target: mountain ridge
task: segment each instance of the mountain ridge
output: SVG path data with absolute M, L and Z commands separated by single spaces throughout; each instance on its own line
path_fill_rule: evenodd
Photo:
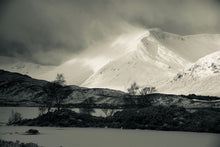
M 44 99 L 46 95 L 42 90 L 42 87 L 49 82 L 41 80 L 34 79 L 28 76 L 17 73 L 14 73 L 6 71 L 0 70 L 0 106 L 40 106 L 42 103 L 42 99 Z M 103 108 L 110 107 L 119 108 L 127 106 L 127 99 L 131 99 L 137 101 L 139 96 L 133 96 L 121 91 L 111 89 L 95 88 L 91 88 L 81 87 L 73 85 L 68 85 L 63 88 L 73 91 L 64 101 L 64 105 L 68 107 L 77 107 L 87 99 L 93 98 L 96 107 L 105 107 Z M 146 95 L 146 98 L 151 99 L 153 105 L 159 105 L 168 106 L 175 105 L 187 108 L 216 108 L 220 107 L 220 97 L 212 97 L 191 95 L 191 96 L 164 94 L 157 93 L 153 94 Z
M 83 86 L 93 88 L 108 88 L 126 91 L 129 86 L 135 81 L 140 87 L 149 86 L 157 87 L 164 84 L 175 76 L 176 74 L 185 69 L 194 63 L 199 59 L 207 55 L 220 50 L 220 34 L 200 34 L 183 36 L 166 32 L 159 29 L 149 29 L 147 30 L 143 30 L 133 33 L 128 33 L 119 37 L 112 43 L 101 45 L 101 48 L 105 47 L 116 50 L 118 48 L 120 55 L 114 58 L 109 58 L 109 62 L 105 62 L 101 68 L 95 71 L 88 66 L 89 58 L 84 64 L 84 60 L 82 60 L 75 58 L 57 67 L 46 67 L 17 61 L 11 66 L 2 64 L 0 67 L 7 70 L 27 74 L 34 78 L 52 80 L 54 79 L 57 73 L 63 72 L 64 75 L 68 83 L 74 83 L 79 86 Z M 105 58 L 101 60 L 94 61 L 94 65 L 99 62 L 103 61 Z
M 170 81 L 159 88 L 161 92 L 169 93 L 182 94 L 188 94 L 193 93 L 202 95 L 207 94 L 205 95 L 220 96 L 220 51 L 218 51 L 199 59 L 199 60 L 181 72 L 180 72 Z
M 88 78 L 81 86 L 96 87 L 119 89 L 125 91 L 130 86 L 132 82 L 137 82 L 141 86 L 147 85 L 152 86 L 156 86 L 160 85 L 167 80 L 171 78 L 177 73 L 184 69 L 192 64 L 194 59 L 189 59 L 184 56 L 192 54 L 193 50 L 187 54 L 180 56 L 178 55 L 182 52 L 182 48 L 186 47 L 185 52 L 192 50 L 192 47 L 196 47 L 195 52 L 199 49 L 201 41 L 200 42 L 198 38 L 196 43 L 195 40 L 196 39 L 190 40 L 190 38 L 197 38 L 198 36 L 206 38 L 211 39 L 213 35 L 206 35 L 186 36 L 182 36 L 170 33 L 163 32 L 159 29 L 151 29 L 144 33 L 143 33 L 137 38 L 136 45 L 137 46 L 133 45 L 134 49 L 128 53 L 121 57 L 112 61 L 104 66 L 98 71 Z M 203 47 L 202 49 L 206 51 L 205 53 L 196 53 L 196 59 L 198 59 L 207 53 L 216 51 L 214 49 L 210 50 Z M 173 46 L 170 50 L 169 43 L 170 45 L 170 40 L 174 42 L 172 45 L 176 47 L 177 43 L 182 42 L 181 46 L 174 50 Z M 218 50 L 220 50 L 220 44 L 214 42 L 211 46 L 218 46 Z M 220 36 L 220 35 L 214 35 L 219 37 L 219 38 L 215 39 L 220 41 Z M 109 73 L 104 74 L 107 69 Z M 207 41 L 205 44 L 210 45 Z M 136 68 L 136 71 L 132 69 L 132 68 Z M 134 65 L 128 65 L 132 63 Z M 117 77 L 121 76 L 121 78 Z M 127 79 L 124 78 L 127 77 Z

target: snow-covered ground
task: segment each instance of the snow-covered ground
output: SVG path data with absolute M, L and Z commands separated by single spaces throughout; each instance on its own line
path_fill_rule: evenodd
M 196 62 L 189 67 L 184 70 L 176 75 L 172 80 L 159 87 L 158 87 L 160 92 L 168 93 L 181 94 L 193 94 L 203 95 L 220 96 L 220 51 L 213 53 L 202 58 L 201 58 Z
M 37 145 L 42 145 L 46 147 L 61 147 L 59 146 L 68 147 L 219 147 L 220 143 L 220 134 L 202 133 L 181 132 L 165 131 L 139 130 L 133 130 L 111 129 L 87 128 L 70 128 L 48 127 L 39 127 L 17 126 L 0 126 L 0 139 L 14 141 L 18 140 L 22 142 L 31 142 L 39 144 Z M 24 135 L 24 132 L 32 128 L 39 130 L 40 134 L 38 135 Z
M 17 72 L 23 74 L 28 75 L 34 78 L 38 78 L 39 76 L 48 72 L 55 68 L 55 66 L 50 66 L 42 65 L 34 63 L 22 61 L 17 59 L 13 59 L 12 57 L 6 57 L 0 56 L 0 69 L 2 69 L 13 72 Z
M 220 50 L 220 35 L 210 34 L 202 34 L 198 35 L 182 36 L 169 33 L 163 31 L 159 29 L 152 29 L 139 32 L 139 36 L 135 34 L 134 38 L 122 36 L 118 42 L 117 40 L 114 44 L 127 42 L 127 46 L 123 45 L 129 52 L 113 60 L 107 64 L 97 71 L 82 84 L 82 86 L 90 87 L 109 88 L 121 90 L 126 91 L 129 86 L 135 81 L 140 87 L 149 86 L 153 86 L 158 87 L 164 84 L 175 76 L 179 72 L 193 64 L 197 60 L 207 55 Z M 207 72 L 203 70 L 202 72 L 206 74 Z M 176 93 L 173 90 L 172 93 Z M 207 95 L 206 93 L 203 94 Z
M 191 62 L 195 62 L 196 61 L 200 58 L 212 53 L 220 50 L 220 34 L 200 34 L 184 36 L 174 34 L 166 32 L 161 31 L 163 30 L 158 29 L 154 29 L 150 31 L 153 38 L 154 37 L 159 43 L 183 58 Z
M 129 40 L 125 37 L 122 42 L 126 42 L 131 46 L 126 46 L 129 52 L 118 58 L 110 62 L 104 66 L 83 83 L 82 86 L 91 87 L 110 88 L 122 90 L 126 91 L 126 90 L 133 82 L 137 82 L 140 86 L 147 85 L 152 85 L 154 86 L 159 84 L 165 80 L 173 76 L 177 72 L 191 63 L 176 54 L 164 46 L 159 42 L 151 35 L 151 31 L 147 31 L 140 33 L 138 37 L 134 36 L 133 40 Z

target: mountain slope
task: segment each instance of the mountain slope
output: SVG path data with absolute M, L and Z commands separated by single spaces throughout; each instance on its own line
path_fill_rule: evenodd
M 16 104 L 17 102 L 22 103 L 22 102 L 28 105 L 28 104 L 37 102 L 41 101 L 42 95 L 42 86 L 48 83 L 47 81 L 32 79 L 31 77 L 17 73 L 8 72 L 3 70 L 0 70 L 0 101 L 3 103 L 12 102 L 12 104 Z
M 192 93 L 202 95 L 220 96 L 220 51 L 213 53 L 204 57 L 200 59 L 188 68 L 184 70 L 184 71 L 177 74 L 172 80 L 161 87 L 159 88 L 161 93 L 162 92 L 167 93 L 184 94 L 188 94 Z
M 179 56 L 191 62 L 195 62 L 196 61 L 200 58 L 212 53 L 220 50 L 220 34 L 202 34 L 194 35 L 182 36 L 165 32 L 164 32 L 159 29 L 153 29 L 150 31 L 151 36 L 161 44 L 170 50 L 174 52 Z
M 47 80 L 48 81 L 53 81 L 56 77 L 57 73 L 63 73 L 66 80 L 68 84 L 80 85 L 82 83 L 90 76 L 91 76 L 93 72 L 91 68 L 80 61 L 75 61 L 74 59 L 64 63 L 58 66 L 46 65 L 42 65 L 34 63 L 29 62 L 25 62 L 17 59 L 12 59 L 14 58 L 0 56 L 0 69 L 2 69 L 13 72 L 16 72 L 30 76 L 34 78 Z
M 47 66 L 31 63 L 29 63 L 13 59 L 9 57 L 0 57 L 0 68 L 8 71 L 17 72 L 28 75 L 35 78 L 53 81 L 57 73 L 63 73 L 68 84 L 81 85 L 91 87 L 101 87 L 112 88 L 122 90 L 126 90 L 132 82 L 136 82 L 141 86 L 147 85 L 150 86 L 156 86 L 161 85 L 162 81 L 169 79 L 176 73 L 205 55 L 220 50 L 220 35 L 216 34 L 206 34 L 183 36 L 178 35 L 165 32 L 159 29 L 154 29 L 144 30 L 143 29 L 129 32 L 121 35 L 114 40 L 93 44 L 90 48 L 78 57 L 70 60 L 58 66 Z M 89 57 L 86 54 L 96 54 Z M 98 50 L 91 53 L 93 49 Z M 101 58 L 103 60 L 97 60 L 97 58 Z
M 112 61 L 104 66 L 83 83 L 82 86 L 91 87 L 110 88 L 117 89 L 125 91 L 132 84 L 130 83 L 136 82 L 140 86 L 159 86 L 172 77 L 177 73 L 183 69 L 187 67 L 195 61 L 207 54 L 220 50 L 220 35 L 200 35 L 182 36 L 164 32 L 158 29 L 150 29 L 141 34 L 136 40 L 132 40 L 134 44 L 130 43 L 128 44 L 132 45 L 127 47 L 130 51 L 130 52 Z
M 43 86 L 48 83 L 47 81 L 34 79 L 26 75 L 0 70 L 0 104 L 3 105 L 15 105 L 36 106 L 40 104 L 43 98 L 45 98 L 45 94 L 43 90 Z M 123 98 L 125 94 L 125 93 L 120 91 L 108 89 L 92 89 L 71 85 L 73 86 L 65 86 L 66 90 L 72 90 L 72 94 L 66 99 L 65 103 L 68 104 L 82 103 L 85 99 L 90 98 L 92 97 L 97 104 L 101 103 L 118 104 L 123 103 Z
M 8 72 L 6 71 L 0 70 L 0 105 L 7 105 L 12 106 L 10 105 L 21 106 L 40 106 L 42 99 L 44 99 L 46 95 L 42 89 L 43 86 L 49 82 L 41 80 L 34 79 L 28 76 L 17 73 Z M 120 107 L 126 104 L 128 100 L 132 99 L 137 102 L 139 96 L 130 96 L 123 92 L 115 90 L 99 88 L 88 88 L 80 87 L 72 85 L 73 86 L 65 86 L 66 90 L 72 90 L 72 92 L 65 100 L 65 104 L 70 106 L 73 104 L 79 104 L 88 98 L 92 98 L 97 106 L 105 107 L 109 105 L 112 106 Z M 193 98 L 186 96 L 171 95 L 161 94 L 150 94 L 145 97 L 153 100 L 153 105 L 166 105 L 164 106 L 175 105 L 182 106 L 186 108 L 216 107 L 220 106 L 219 97 L 208 97 L 204 96 L 204 97 L 193 96 Z M 207 100 L 204 102 L 200 100 Z
M 37 78 L 42 79 L 47 79 L 49 81 L 53 81 L 56 77 L 57 73 L 62 73 L 64 76 L 67 83 L 67 84 L 71 85 L 70 84 L 78 85 L 82 84 L 85 80 L 93 74 L 93 70 L 87 65 L 84 65 L 83 62 L 79 61 L 76 61 L 72 60 L 74 61 L 69 61 L 64 63 L 59 66 L 58 66 L 47 72 L 38 76 L 37 77 Z
M 145 85 L 146 83 L 150 85 L 158 85 L 163 81 L 173 76 L 177 72 L 184 67 L 190 63 L 182 58 L 176 55 L 176 54 L 165 47 L 158 42 L 151 36 L 149 30 L 145 34 L 136 40 L 136 46 L 133 46 L 132 51 L 117 59 L 109 63 L 102 68 L 97 72 L 91 76 L 88 80 L 83 83 L 82 86 L 95 87 L 103 87 L 117 89 L 121 90 L 125 90 L 129 87 L 131 83 L 136 82 L 140 85 Z
M 0 56 L 0 60 L 1 64 L 0 65 L 0 69 L 2 69 L 13 72 L 17 72 L 23 74 L 28 75 L 32 77 L 38 78 L 39 75 L 43 74 L 48 72 L 54 68 L 54 66 L 47 66 L 23 61 L 9 57 L 6 57 Z

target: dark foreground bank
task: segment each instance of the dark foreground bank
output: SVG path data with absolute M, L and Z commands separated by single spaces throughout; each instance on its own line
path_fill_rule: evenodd
M 18 141 L 14 142 L 10 141 L 5 141 L 0 139 L 0 147 L 41 147 L 36 144 L 32 143 L 21 143 Z
M 14 122 L 8 125 L 40 126 L 44 126 L 77 127 L 95 127 L 102 128 L 106 127 L 111 128 L 136 129 L 147 129 L 158 130 L 181 131 L 204 132 L 220 133 L 220 113 L 218 110 L 210 109 L 202 110 L 198 110 L 192 113 L 188 112 L 183 108 L 175 106 L 168 107 L 160 106 L 153 106 L 145 108 L 126 109 L 120 112 L 116 112 L 113 116 L 103 117 L 97 117 L 86 114 L 76 113 L 72 111 L 67 109 L 63 109 L 59 111 L 51 112 L 42 115 L 36 118 L 32 119 L 26 119 Z

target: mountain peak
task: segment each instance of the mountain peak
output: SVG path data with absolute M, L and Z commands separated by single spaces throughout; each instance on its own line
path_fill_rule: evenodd
M 167 48 L 151 35 L 150 32 L 156 29 L 151 30 L 143 32 L 139 34 L 135 39 L 128 42 L 128 48 L 132 48 L 129 52 L 123 55 L 119 58 L 113 60 L 104 66 L 99 70 L 95 73 L 82 84 L 82 86 L 91 87 L 110 88 L 122 90 L 126 90 L 133 82 L 137 82 L 141 86 L 148 84 L 149 85 L 154 85 L 160 83 L 168 78 L 171 78 L 177 72 L 188 65 L 189 62 L 179 56 L 173 51 L 172 51 Z

